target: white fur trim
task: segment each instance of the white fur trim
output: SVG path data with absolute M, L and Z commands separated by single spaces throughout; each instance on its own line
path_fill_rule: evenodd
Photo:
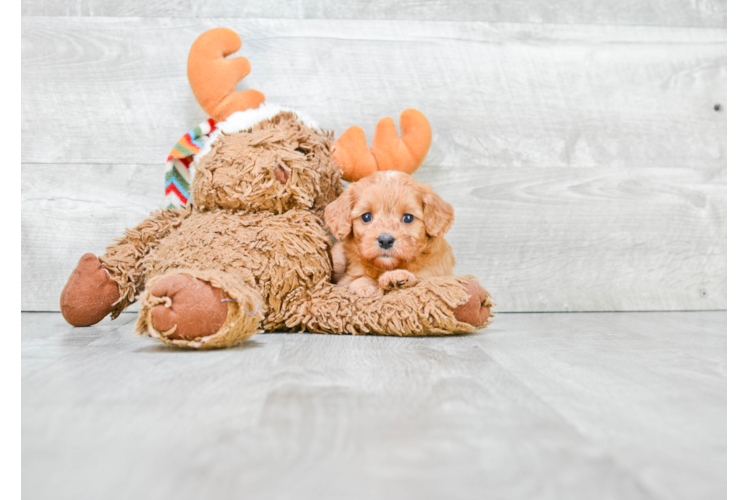
M 395 177 L 397 176 L 408 175 L 404 172 L 403 172 L 395 170 L 386 170 L 385 176 L 388 177 Z
M 210 151 L 212 143 L 221 133 L 226 134 L 240 131 L 248 129 L 260 122 L 270 118 L 282 111 L 290 111 L 295 113 L 303 123 L 312 128 L 318 129 L 317 123 L 302 112 L 287 106 L 284 106 L 266 102 L 262 104 L 256 109 L 250 109 L 233 113 L 224 121 L 216 124 L 217 129 L 206 138 L 202 140 L 204 148 L 194 156 L 194 160 L 199 161 L 206 154 Z

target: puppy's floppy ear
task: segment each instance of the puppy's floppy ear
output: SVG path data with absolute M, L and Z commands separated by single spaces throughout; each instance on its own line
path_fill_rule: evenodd
M 427 234 L 435 238 L 441 238 L 448 232 L 454 221 L 454 211 L 453 207 L 438 195 L 432 191 L 431 187 L 427 183 L 423 197 L 423 204 L 424 222 Z
M 353 202 L 353 194 L 354 188 L 352 183 L 339 197 L 325 208 L 324 215 L 325 223 L 337 240 L 343 240 L 352 232 L 351 214 Z

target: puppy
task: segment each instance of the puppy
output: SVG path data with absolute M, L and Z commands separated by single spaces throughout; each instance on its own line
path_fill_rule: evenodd
M 349 185 L 342 195 L 325 208 L 325 222 L 338 241 L 332 249 L 333 267 L 333 282 L 340 286 L 346 286 L 359 296 L 367 297 L 376 294 L 380 289 L 389 290 L 414 286 L 422 279 L 438 276 L 451 276 L 455 263 L 452 248 L 443 237 L 454 222 L 454 208 L 432 191 L 429 185 L 422 185 L 406 174 L 398 171 L 380 171 Z

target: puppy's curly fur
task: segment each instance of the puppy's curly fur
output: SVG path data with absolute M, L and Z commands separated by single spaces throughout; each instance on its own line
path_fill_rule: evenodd
M 332 233 L 340 241 L 332 248 L 333 266 L 333 281 L 340 286 L 346 286 L 360 296 L 372 296 L 380 289 L 388 290 L 413 286 L 423 279 L 439 276 L 451 276 L 455 261 L 451 247 L 443 237 L 454 222 L 454 208 L 432 191 L 429 185 L 422 185 L 405 173 L 394 171 L 381 171 L 351 184 L 345 192 L 325 209 L 325 220 Z

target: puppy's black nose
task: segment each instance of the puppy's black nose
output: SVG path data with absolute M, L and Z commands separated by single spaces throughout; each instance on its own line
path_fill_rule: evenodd
M 395 242 L 395 238 L 389 234 L 385 233 L 380 235 L 377 239 L 378 244 L 380 248 L 384 249 L 388 249 L 392 247 Z

